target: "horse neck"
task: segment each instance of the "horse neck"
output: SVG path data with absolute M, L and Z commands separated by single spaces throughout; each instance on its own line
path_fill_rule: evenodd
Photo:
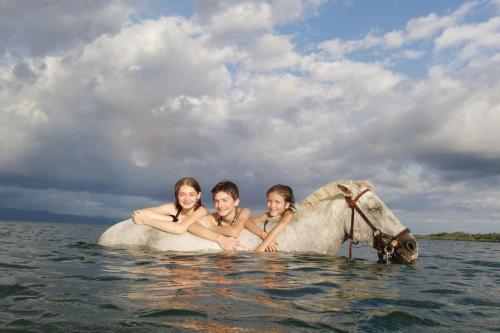
M 291 227 L 309 230 L 313 230 L 316 235 L 315 239 L 315 243 L 318 243 L 322 239 L 327 239 L 324 245 L 324 251 L 335 252 L 339 249 L 346 238 L 350 227 L 350 213 L 345 208 L 345 203 L 338 199 L 334 199 L 330 200 L 326 200 L 317 204 L 315 207 L 301 209 L 297 212 L 296 221 Z

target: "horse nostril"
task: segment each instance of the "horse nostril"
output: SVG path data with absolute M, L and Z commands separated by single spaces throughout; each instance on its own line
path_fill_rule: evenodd
M 412 240 L 408 241 L 405 245 L 406 249 L 410 251 L 414 251 L 416 248 L 416 242 Z

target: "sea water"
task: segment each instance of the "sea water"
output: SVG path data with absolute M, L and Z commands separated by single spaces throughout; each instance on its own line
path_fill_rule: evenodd
M 161 332 L 165 331 L 262 332 L 315 332 L 500 332 L 500 244 L 452 241 L 418 241 L 421 254 L 416 265 L 393 265 L 377 264 L 374 249 L 355 247 L 354 254 L 359 260 L 348 260 L 343 252 L 333 256 L 313 254 L 266 254 L 236 253 L 207 254 L 152 251 L 148 249 L 112 249 L 96 245 L 97 238 L 109 226 L 16 222 L 2 221 L 0 225 L 0 332 Z

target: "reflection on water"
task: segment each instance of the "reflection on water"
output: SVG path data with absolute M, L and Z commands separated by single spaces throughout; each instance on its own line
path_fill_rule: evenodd
M 313 317 L 321 323 L 325 314 L 329 316 L 337 312 L 342 314 L 346 312 L 345 304 L 363 300 L 371 300 L 356 306 L 384 301 L 387 296 L 384 285 L 398 278 L 398 273 L 414 270 L 406 266 L 387 266 L 361 261 L 349 261 L 344 258 L 305 254 L 273 254 L 256 256 L 248 253 L 226 254 L 186 254 L 153 252 L 146 250 L 129 251 L 135 259 L 126 274 L 130 283 L 124 296 L 134 304 L 144 304 L 144 309 L 138 311 L 138 318 L 166 318 L 164 324 L 185 328 L 202 329 L 210 325 L 215 329 L 224 331 L 239 328 L 277 328 L 281 326 L 303 326 L 313 328 L 332 329 L 336 327 L 327 323 L 313 326 L 307 324 Z M 113 275 L 122 270 L 122 266 L 110 266 L 105 268 Z M 392 288 L 390 298 L 400 298 L 401 288 Z M 234 326 L 242 320 L 250 325 Z M 348 325 L 355 325 L 355 321 L 349 321 Z M 262 326 L 262 319 L 269 322 Z
M 169 253 L 140 249 L 111 249 L 98 246 L 95 241 L 106 226 L 81 226 L 58 224 L 2 223 L 0 231 L 0 331 L 97 331 L 145 332 L 171 330 L 228 332 L 281 331 L 357 331 L 361 332 L 400 331 L 448 331 L 471 332 L 499 331 L 500 249 L 498 244 L 432 241 L 420 241 L 421 257 L 415 266 L 376 264 L 376 255 L 371 249 L 355 248 L 355 256 L 364 260 L 351 261 L 345 258 L 313 254 L 269 254 L 257 255 L 246 253 L 223 254 Z

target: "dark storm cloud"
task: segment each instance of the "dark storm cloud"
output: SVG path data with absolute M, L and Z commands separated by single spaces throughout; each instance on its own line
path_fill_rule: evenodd
M 450 181 L 454 181 L 466 179 L 470 179 L 485 178 L 485 181 L 490 181 L 486 179 L 489 177 L 500 175 L 500 158 L 490 158 L 473 153 L 454 153 L 449 151 L 435 152 L 429 151 L 416 156 L 418 159 L 432 167 L 440 171 L 443 178 Z
M 31 69 L 29 65 L 23 62 L 16 65 L 14 69 L 13 73 L 16 79 L 20 81 L 32 81 L 36 79 L 36 75 Z
M 76 46 L 80 46 L 106 33 L 115 33 L 119 31 L 121 26 L 132 12 L 132 7 L 123 1 L 64 1 L 42 0 L 38 1 L 20 0 L 16 1 L 0 0 L 0 54 L 8 53 L 15 57 L 36 57 L 59 52 L 64 52 Z

